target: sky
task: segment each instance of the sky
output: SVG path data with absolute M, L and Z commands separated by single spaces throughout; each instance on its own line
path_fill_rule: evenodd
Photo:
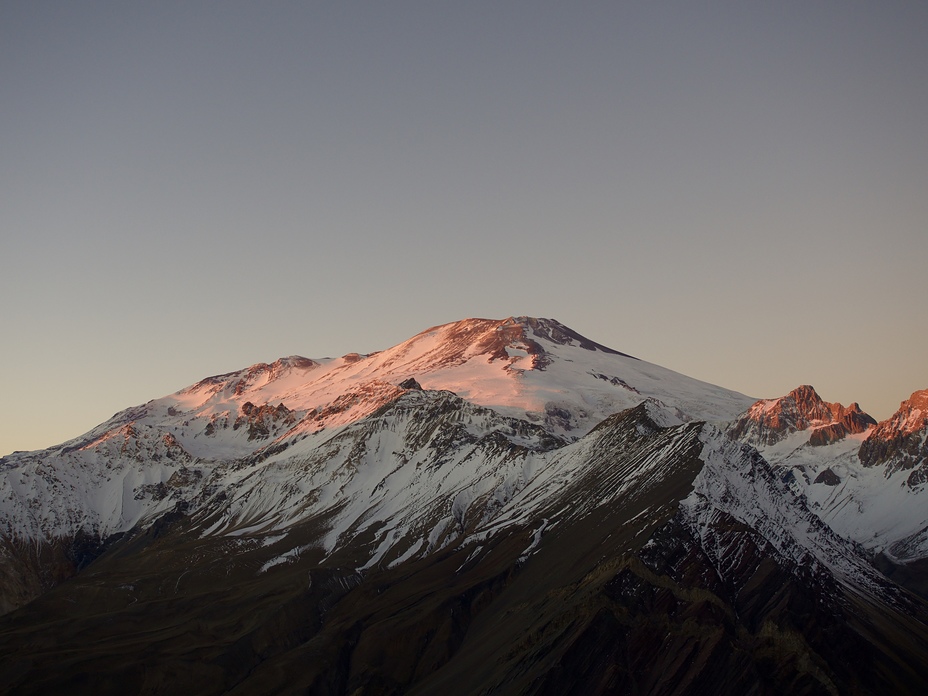
M 316 358 L 384 349 L 434 325 L 471 317 L 552 317 L 596 341 L 685 374 L 760 398 L 777 396 L 809 383 L 828 401 L 853 402 L 882 420 L 915 390 L 928 388 L 928 273 L 928 4 L 921 2 L 482 2 L 31 2 L 0 3 L 0 453 L 48 447 L 84 433 L 121 409 L 169 394 L 204 377 L 293 354 Z

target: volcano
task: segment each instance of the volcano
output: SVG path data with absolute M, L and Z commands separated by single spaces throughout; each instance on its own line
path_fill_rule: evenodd
M 504 320 L 470 319 L 431 328 L 386 351 L 329 358 L 287 357 L 203 380 L 183 390 L 122 411 L 86 434 L 48 450 L 16 453 L 0 458 L 0 679 L 14 693 L 455 694 L 926 693 L 928 650 L 928 518 L 925 392 L 916 392 L 890 420 L 878 424 L 858 407 L 825 402 L 807 385 L 783 397 L 759 401 L 608 348 L 551 319 L 512 317 Z

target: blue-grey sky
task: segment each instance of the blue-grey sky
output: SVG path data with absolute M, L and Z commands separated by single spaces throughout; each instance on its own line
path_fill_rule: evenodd
M 45 447 L 79 435 L 122 408 L 164 395 L 206 376 L 291 354 L 320 357 L 384 349 L 432 325 L 474 316 L 497 318 L 520 314 L 553 317 L 601 343 L 693 376 L 758 397 L 774 397 L 809 382 L 829 401 L 856 402 L 881 419 L 914 390 L 928 387 L 928 275 L 928 3 L 907 1 L 849 2 L 813 2 L 98 2 L 3 2 L 0 13 L 0 453 Z

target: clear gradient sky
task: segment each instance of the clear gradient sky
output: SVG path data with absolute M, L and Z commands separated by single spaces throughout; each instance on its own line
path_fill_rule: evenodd
M 47 447 L 83 433 L 121 409 L 168 394 L 203 377 L 291 354 L 322 357 L 387 348 L 430 326 L 468 317 L 549 316 L 601 343 L 704 380 L 759 397 L 773 397 L 810 382 L 827 401 L 854 402 L 881 419 L 914 390 L 928 387 L 928 2 L 685 2 L 22 2 L 0 3 L 0 452 Z

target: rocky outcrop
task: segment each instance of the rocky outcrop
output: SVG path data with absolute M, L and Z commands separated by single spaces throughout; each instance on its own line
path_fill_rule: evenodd
M 823 484 L 829 486 L 835 486 L 841 483 L 841 479 L 830 467 L 825 469 L 818 474 L 813 482 L 815 484 Z
M 910 485 L 918 485 L 926 480 L 925 473 L 928 468 L 928 390 L 915 391 L 908 400 L 902 402 L 896 413 L 888 419 L 879 423 L 861 446 L 858 457 L 865 467 L 887 464 L 887 476 L 901 470 L 913 470 Z
M 235 420 L 233 428 L 248 427 L 248 440 L 268 438 L 272 433 L 284 426 L 292 426 L 296 421 L 296 416 L 282 402 L 275 407 L 269 404 L 257 406 L 250 402 L 245 402 L 241 407 L 242 415 Z
M 810 430 L 809 444 L 816 446 L 827 445 L 842 439 L 851 434 L 863 433 L 877 422 L 862 410 L 856 402 L 847 407 L 822 400 L 812 386 L 803 385 L 783 397 L 758 401 L 731 425 L 728 433 L 735 439 L 742 440 L 757 446 L 769 446 L 777 443 L 795 432 Z
M 401 389 L 422 391 L 422 387 L 416 379 L 411 377 L 402 382 L 398 385 Z

